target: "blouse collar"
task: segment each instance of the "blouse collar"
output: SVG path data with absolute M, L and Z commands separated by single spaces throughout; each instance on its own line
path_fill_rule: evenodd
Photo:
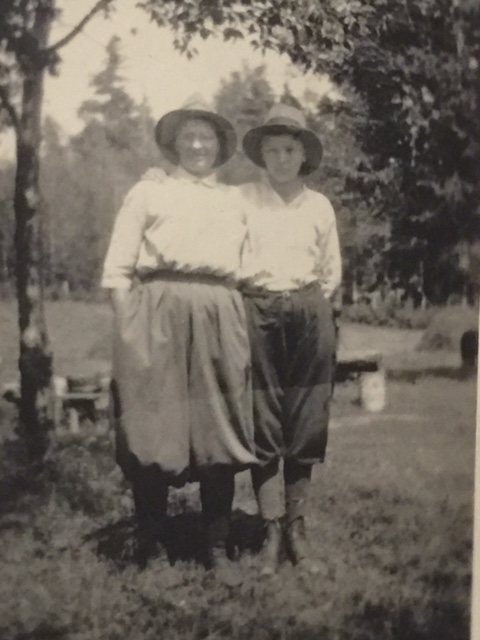
M 181 180 L 185 180 L 191 183 L 198 184 L 211 188 L 216 187 L 218 184 L 215 172 L 213 172 L 203 177 L 199 177 L 192 174 L 185 170 L 183 167 L 177 166 L 171 174 L 173 178 Z
M 302 203 L 305 196 L 307 192 L 307 188 L 304 183 L 301 189 L 298 193 L 293 200 L 287 203 L 277 192 L 272 186 L 267 173 L 265 171 L 260 182 L 263 187 L 263 191 L 267 197 L 271 201 L 275 201 L 279 205 L 283 205 L 283 207 L 297 207 Z

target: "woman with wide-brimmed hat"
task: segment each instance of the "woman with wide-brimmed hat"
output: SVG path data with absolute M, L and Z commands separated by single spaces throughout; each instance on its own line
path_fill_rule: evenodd
M 306 537 L 305 516 L 313 463 L 323 461 L 325 455 L 336 342 L 332 298 L 341 281 L 341 262 L 334 210 L 325 196 L 306 187 L 303 179 L 318 167 L 322 156 L 322 145 L 316 134 L 307 128 L 303 113 L 292 105 L 278 104 L 271 109 L 264 124 L 247 132 L 243 141 L 244 152 L 253 162 L 265 170 L 264 180 L 244 186 L 249 236 L 248 249 L 245 253 L 243 271 L 243 291 L 251 340 L 256 452 L 261 465 L 252 469 L 253 484 L 266 527 L 266 540 L 263 552 L 264 571 L 276 571 L 280 562 L 284 537 L 291 560 L 312 570 L 316 569 Z M 283 458 L 283 479 L 278 464 Z
M 207 565 L 224 552 L 234 488 L 234 473 L 255 463 L 251 410 L 250 357 L 243 302 L 234 286 L 246 233 L 244 217 L 228 189 L 217 183 L 213 172 L 234 154 L 237 139 L 231 124 L 198 98 L 162 117 L 155 127 L 157 145 L 175 170 L 168 176 L 151 171 L 131 189 L 116 219 L 104 267 L 102 286 L 112 289 L 115 323 L 112 396 L 117 440 L 117 459 L 126 477 L 132 481 L 136 514 L 144 558 L 165 533 L 165 520 L 169 485 L 180 486 L 188 480 L 199 480 L 205 527 Z

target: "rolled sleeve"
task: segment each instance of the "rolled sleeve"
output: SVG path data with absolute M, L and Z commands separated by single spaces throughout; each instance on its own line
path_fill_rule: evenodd
M 147 208 L 145 188 L 145 183 L 140 182 L 132 188 L 127 195 L 115 221 L 109 246 L 104 264 L 101 282 L 102 288 L 117 289 L 129 289 L 131 285 L 143 237 L 146 222 Z

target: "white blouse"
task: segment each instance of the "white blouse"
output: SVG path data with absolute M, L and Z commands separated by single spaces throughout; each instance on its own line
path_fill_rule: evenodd
M 330 298 L 341 282 L 342 271 L 340 250 L 334 210 L 329 200 L 323 195 L 305 187 L 292 202 L 286 203 L 273 189 L 267 179 L 257 183 L 250 183 L 242 187 L 248 231 L 248 240 L 243 258 L 242 279 L 245 283 L 275 291 L 299 288 L 318 280 L 326 297 Z
M 160 270 L 164 270 L 189 274 L 206 274 L 232 279 L 238 276 L 246 235 L 245 217 L 239 205 L 239 191 L 217 183 L 213 176 L 198 180 L 179 168 L 172 177 L 149 171 L 129 192 L 117 216 L 103 269 L 102 286 L 106 288 L 129 288 L 135 274 L 140 276 Z

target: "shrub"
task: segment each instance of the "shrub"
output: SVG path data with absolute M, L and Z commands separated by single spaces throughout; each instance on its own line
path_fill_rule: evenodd
M 465 331 L 478 329 L 479 318 L 478 315 L 478 309 L 469 307 L 453 306 L 441 309 L 434 315 L 426 329 L 418 345 L 417 349 L 421 351 L 431 351 L 442 350 L 459 351 L 461 337 Z
M 342 319 L 352 322 L 377 326 L 384 326 L 411 329 L 423 329 L 427 327 L 436 311 L 436 309 L 431 307 L 426 309 L 414 308 L 411 303 L 407 303 L 401 307 L 387 302 L 381 302 L 374 308 L 371 304 L 364 302 L 361 302 L 344 307 L 342 314 Z

